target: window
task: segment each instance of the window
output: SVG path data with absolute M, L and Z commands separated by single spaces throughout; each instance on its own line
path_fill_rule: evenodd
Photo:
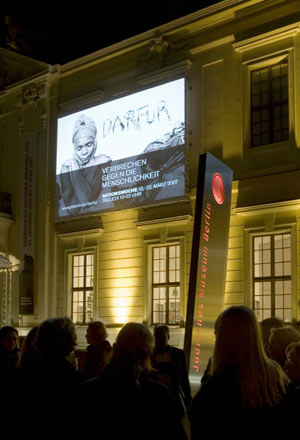
M 289 139 L 288 78 L 288 64 L 286 59 L 276 64 L 264 67 L 251 72 L 251 146 L 256 147 L 273 143 L 284 141 Z
M 153 247 L 152 252 L 152 324 L 163 323 L 170 325 L 175 324 L 179 324 L 180 320 L 180 245 L 176 244 L 172 245 Z
M 281 234 L 257 236 L 253 238 L 253 278 L 254 276 L 253 285 L 254 289 L 253 296 L 253 307 L 259 321 L 268 317 L 275 316 L 289 323 L 292 319 L 292 264 L 291 233 L 283 233 Z
M 74 324 L 81 325 L 85 324 L 93 320 L 94 286 L 93 278 L 94 272 L 94 253 L 85 253 L 87 254 L 73 255 L 72 258 L 72 319 Z

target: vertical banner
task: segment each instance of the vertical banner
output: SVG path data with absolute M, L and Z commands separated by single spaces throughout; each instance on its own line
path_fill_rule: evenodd
M 224 302 L 228 240 L 231 204 L 232 177 L 233 171 L 209 153 L 200 156 L 199 166 L 195 215 L 189 287 L 185 339 L 184 347 L 189 366 L 189 372 L 191 383 L 200 386 L 200 380 L 212 352 L 214 341 L 214 323 L 223 306 Z
M 34 262 L 35 258 L 34 251 L 34 240 L 35 226 L 34 222 L 35 216 L 35 199 L 35 183 L 36 165 L 35 161 L 36 149 L 36 134 L 31 134 L 24 136 L 22 160 L 22 186 L 21 195 L 22 199 L 21 210 L 21 219 L 22 223 L 21 234 L 22 234 L 21 241 L 21 253 L 22 269 L 20 279 L 20 314 L 34 314 Z

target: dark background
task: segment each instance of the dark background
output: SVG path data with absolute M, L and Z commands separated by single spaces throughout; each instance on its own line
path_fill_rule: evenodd
M 63 64 L 128 38 L 159 26 L 219 2 L 219 0 L 99 0 L 95 2 L 78 2 L 65 6 L 63 1 L 54 1 L 47 3 L 38 3 L 34 6 L 27 2 L 23 5 L 2 5 L 0 16 L 0 46 L 50 64 Z

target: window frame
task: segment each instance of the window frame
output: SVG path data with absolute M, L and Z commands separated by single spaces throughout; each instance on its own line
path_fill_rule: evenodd
M 245 177 L 251 177 L 260 175 L 264 175 L 268 172 L 279 172 L 289 170 L 296 159 L 297 149 L 296 139 L 298 135 L 299 129 L 295 117 L 295 101 L 298 88 L 295 82 L 295 55 L 295 48 L 288 43 L 283 50 L 281 45 L 278 51 L 274 51 L 270 54 L 270 45 L 264 45 L 263 40 L 255 52 L 245 46 L 243 50 L 235 49 L 242 54 L 241 70 L 242 78 L 242 122 L 242 136 L 244 160 L 243 165 Z M 283 141 L 252 147 L 251 132 L 252 127 L 251 118 L 251 71 L 274 65 L 284 61 L 286 59 L 288 66 L 288 127 L 289 139 Z
M 169 243 L 167 244 L 162 244 L 158 246 L 152 246 L 152 266 L 151 275 L 152 281 L 151 304 L 151 322 L 154 326 L 156 324 L 163 323 L 169 325 L 180 325 L 180 300 L 181 296 L 180 289 L 181 285 L 180 278 L 181 254 L 180 243 Z M 155 260 L 154 253 L 156 249 L 161 249 L 166 248 L 166 265 L 165 272 L 166 278 L 165 282 L 154 282 L 155 272 L 154 264 Z M 157 312 L 160 313 L 164 313 L 166 319 L 162 321 L 157 322 L 154 319 L 154 314 L 157 313 L 154 309 L 155 298 L 154 297 L 154 289 L 157 289 L 165 288 L 165 298 L 166 308 L 165 312 Z M 170 287 L 179 288 L 179 321 L 172 323 L 170 321 Z M 173 246 L 178 246 L 179 250 L 179 281 L 171 281 L 169 277 L 170 277 L 170 248 Z M 175 274 L 176 272 L 176 254 L 175 256 Z M 177 307 L 175 307 L 175 315 L 177 310 Z M 162 259 L 158 259 L 159 262 Z M 160 271 L 157 272 L 160 273 Z
M 66 252 L 68 277 L 67 278 L 67 290 L 68 294 L 66 300 L 66 305 L 67 313 L 71 318 L 73 320 L 73 258 L 75 256 L 79 256 L 84 255 L 93 254 L 93 302 L 92 300 L 93 305 L 92 320 L 97 320 L 96 312 L 97 308 L 97 287 L 96 283 L 97 277 L 96 275 L 97 271 L 97 251 L 95 246 L 90 248 L 86 248 L 82 250 L 69 250 Z M 80 323 L 74 322 L 75 327 L 79 327 L 85 326 L 89 323 L 87 322 L 84 316 L 84 321 Z M 81 287 L 80 290 L 84 290 Z
M 290 100 L 289 91 L 290 81 L 288 56 L 286 56 L 281 59 L 277 60 L 272 63 L 262 66 L 256 66 L 250 69 L 249 70 L 250 103 L 250 144 L 249 146 L 251 149 L 286 142 L 290 140 Z M 267 134 L 270 140 L 266 143 L 262 142 L 257 145 L 254 145 L 254 129 L 255 121 L 253 121 L 253 116 L 254 112 L 261 112 L 265 110 L 267 112 L 269 117 L 268 121 L 269 125 L 269 130 L 264 134 Z M 276 77 L 273 74 L 273 67 L 286 65 L 287 69 L 286 75 L 287 81 L 287 87 L 281 87 L 279 89 L 280 93 L 285 88 L 287 89 L 287 97 L 278 101 L 274 101 L 273 92 L 273 81 Z M 280 107 L 281 111 L 281 117 L 279 119 L 282 125 L 285 115 L 282 114 L 282 108 L 285 104 L 288 109 L 287 115 L 288 123 L 288 128 L 281 127 L 280 131 L 282 134 L 284 130 L 288 130 L 288 137 L 279 140 L 275 140 L 274 119 L 275 106 Z M 267 97 L 267 102 L 256 105 L 252 102 L 255 96 L 262 96 L 263 94 L 262 90 L 254 95 L 252 92 L 255 85 L 260 83 L 260 90 L 262 87 L 262 83 L 267 81 L 268 87 L 266 91 Z M 267 76 L 266 81 L 260 81 L 254 82 L 253 77 L 254 73 L 259 72 L 262 74 L 263 69 L 267 71 Z M 261 124 L 265 121 L 259 120 L 260 124 Z M 264 133 L 259 134 L 263 137 Z M 278 78 L 282 78 L 280 74 Z
M 270 283 L 270 291 L 271 307 L 271 317 L 277 317 L 281 318 L 278 311 L 282 309 L 283 315 L 282 320 L 287 323 L 292 322 L 290 321 L 284 321 L 284 310 L 290 310 L 291 313 L 291 321 L 293 316 L 293 250 L 292 241 L 293 237 L 291 229 L 283 231 L 279 230 L 274 230 L 276 231 L 262 233 L 252 234 L 251 241 L 252 252 L 251 255 L 252 279 L 252 287 L 251 291 L 252 299 L 252 307 L 256 315 L 255 300 L 255 289 L 256 283 Z M 290 275 L 275 275 L 275 269 L 276 262 L 275 255 L 276 249 L 275 241 L 275 237 L 281 235 L 290 235 L 290 241 L 290 262 L 291 266 L 290 271 Z M 270 250 L 270 262 L 266 264 L 270 264 L 270 274 L 266 275 L 256 276 L 255 273 L 255 252 L 257 251 L 255 248 L 254 242 L 256 238 L 263 238 L 265 237 L 270 237 L 270 248 L 266 250 Z M 276 308 L 276 293 L 275 289 L 276 281 L 290 281 L 291 289 L 290 295 L 291 303 L 291 307 L 284 307 L 284 301 L 282 308 Z M 261 311 L 268 310 L 262 306 Z M 257 263 L 264 265 L 263 258 L 262 257 L 262 262 Z M 265 249 L 261 248 L 262 256 Z M 284 245 L 283 247 L 277 249 L 285 249 Z M 265 318 L 263 315 L 260 320 Z M 263 296 L 263 291 L 260 296 Z M 283 260 L 282 264 L 284 264 Z
M 147 257 L 148 261 L 147 268 L 147 287 L 146 294 L 147 298 L 145 304 L 147 304 L 148 310 L 145 311 L 145 316 L 146 320 L 151 326 L 155 325 L 153 318 L 153 286 L 155 286 L 153 283 L 153 275 L 152 271 L 153 263 L 153 248 L 166 246 L 179 245 L 180 255 L 180 278 L 179 285 L 180 289 L 179 310 L 179 322 L 175 323 L 166 324 L 171 327 L 178 327 L 183 325 L 184 319 L 184 312 L 185 290 L 184 292 L 185 284 L 185 270 L 184 237 L 177 237 L 162 243 L 163 242 L 158 241 L 152 241 L 147 243 Z

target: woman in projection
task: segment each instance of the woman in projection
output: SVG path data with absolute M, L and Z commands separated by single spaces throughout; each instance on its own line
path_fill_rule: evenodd
M 94 120 L 86 115 L 81 114 L 75 123 L 72 137 L 72 141 L 74 145 L 74 153 L 73 157 L 64 162 L 61 168 L 60 181 L 61 194 L 65 207 L 76 205 L 83 205 L 80 207 L 71 209 L 72 214 L 84 211 L 94 209 L 90 202 L 96 202 L 101 190 L 101 171 L 98 165 L 107 164 L 112 161 L 109 156 L 102 154 L 96 156 L 97 142 L 97 130 Z

